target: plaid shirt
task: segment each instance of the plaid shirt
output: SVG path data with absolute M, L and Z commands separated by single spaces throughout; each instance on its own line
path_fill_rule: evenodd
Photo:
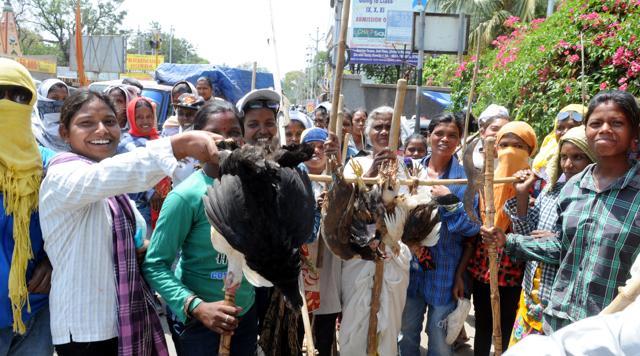
M 506 202 L 504 209 L 511 219 L 513 233 L 508 235 L 504 251 L 515 260 L 524 260 L 528 261 L 525 266 L 523 283 L 524 297 L 529 315 L 538 321 L 542 321 L 542 312 L 547 305 L 551 294 L 551 290 L 558 268 L 558 263 L 543 263 L 528 254 L 527 244 L 536 239 L 528 235 L 535 230 L 555 231 L 558 216 L 557 207 L 558 197 L 564 183 L 557 183 L 554 187 L 548 190 L 544 190 L 537 198 L 533 207 L 529 207 L 526 217 L 520 217 L 517 213 L 517 198 L 512 198 Z M 534 276 L 539 265 L 541 269 L 538 297 L 539 303 L 534 302 L 532 295 L 534 288 Z
M 640 209 L 640 163 L 631 160 L 631 167 L 627 173 L 601 192 L 596 191 L 593 175 L 594 165 L 590 166 L 567 182 L 560 194 L 557 207 L 559 215 L 556 227 L 560 237 L 543 238 L 531 242 L 529 248 L 531 253 L 538 256 L 542 262 L 560 261 L 559 271 L 553 285 L 548 307 L 544 310 L 544 324 L 545 332 L 554 331 L 571 323 L 597 314 L 613 300 L 618 293 L 617 287 L 623 285 L 630 276 L 630 269 L 640 251 L 640 219 L 637 214 Z
M 455 273 L 462 255 L 464 238 L 478 235 L 480 226 L 469 219 L 463 208 L 461 201 L 455 210 L 449 211 L 442 207 L 438 208 L 441 221 L 440 233 L 439 239 L 436 245 L 428 248 L 434 265 L 434 269 L 424 269 L 414 256 L 411 265 L 411 277 L 408 292 L 409 296 L 423 295 L 425 302 L 429 305 L 446 305 L 453 301 L 452 291 L 455 277 Z M 451 179 L 466 178 L 465 171 L 454 156 L 441 179 Z M 462 201 L 466 189 L 466 185 L 449 186 L 450 191 Z M 423 166 L 427 167 L 429 160 L 429 156 L 422 161 Z M 474 203 L 477 207 L 477 198 Z

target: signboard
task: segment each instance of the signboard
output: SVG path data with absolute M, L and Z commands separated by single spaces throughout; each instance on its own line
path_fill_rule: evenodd
M 84 70 L 87 72 L 106 73 L 120 73 L 125 71 L 126 39 L 124 36 L 93 36 L 82 36 L 83 46 L 83 52 Z M 75 41 L 70 41 L 70 69 L 77 70 Z
M 28 71 L 33 72 L 49 74 L 55 75 L 57 72 L 57 66 L 56 62 L 48 61 L 39 59 L 23 57 L 11 57 L 7 56 L 7 58 L 10 58 L 22 64 Z
M 423 48 L 426 53 L 447 54 L 455 54 L 462 53 L 466 54 L 468 46 L 468 41 L 470 25 L 470 15 L 431 13 L 425 13 L 425 20 Z M 413 34 L 413 50 L 417 51 L 418 47 L 416 42 L 419 19 L 419 14 L 414 12 L 414 28 L 416 29 Z
M 126 63 L 126 70 L 129 71 L 146 72 L 150 72 L 155 71 L 158 65 L 164 63 L 164 56 L 160 55 L 156 57 L 155 55 L 127 54 Z
M 412 53 L 410 43 L 407 39 L 407 34 L 412 32 L 411 24 L 404 13 L 413 11 L 413 0 L 353 0 L 352 3 L 348 43 L 351 52 L 350 63 L 395 65 L 404 63 L 417 64 L 417 54 Z

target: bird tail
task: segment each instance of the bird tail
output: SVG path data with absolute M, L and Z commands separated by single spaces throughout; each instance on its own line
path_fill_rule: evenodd
M 283 146 L 273 154 L 273 160 L 279 164 L 281 167 L 296 168 L 299 164 L 309 160 L 313 156 L 314 152 L 314 148 L 310 145 L 306 143 L 300 144 L 294 144 Z

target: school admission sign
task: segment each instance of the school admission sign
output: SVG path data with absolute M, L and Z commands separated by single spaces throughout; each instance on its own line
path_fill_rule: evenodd
M 411 51 L 411 42 L 413 13 L 417 0 L 353 0 L 352 3 L 348 43 L 351 53 L 350 63 L 361 64 L 376 64 L 395 65 L 408 63 L 416 65 L 417 61 L 417 54 Z

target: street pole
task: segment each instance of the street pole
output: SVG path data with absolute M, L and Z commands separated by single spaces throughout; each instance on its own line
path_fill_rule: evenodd
M 424 37 L 425 15 L 425 7 L 423 6 L 420 12 L 420 14 L 417 34 L 418 48 L 418 58 L 416 74 L 416 86 L 415 103 L 416 107 L 415 116 L 415 122 L 414 133 L 419 134 L 420 132 L 420 106 L 422 79 L 423 75 L 424 55 Z
M 171 26 L 170 31 L 169 49 L 169 63 L 172 63 L 172 46 L 174 34 L 174 28 L 175 27 Z

